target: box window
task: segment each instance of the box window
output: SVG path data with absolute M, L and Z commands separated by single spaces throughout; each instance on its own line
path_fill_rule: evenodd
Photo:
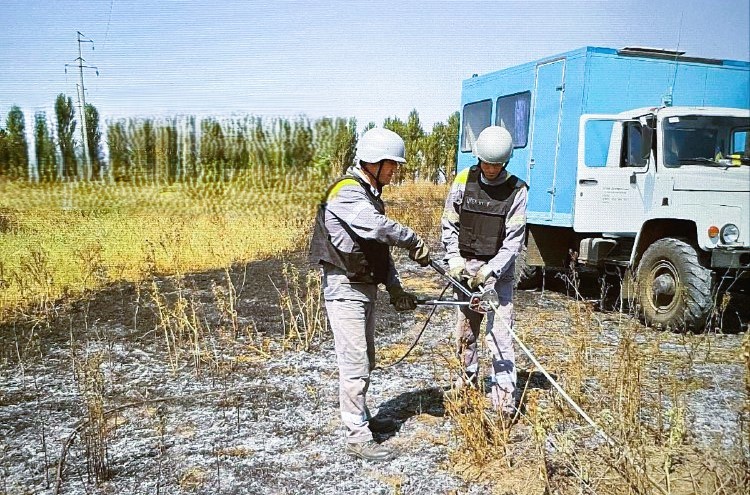
M 501 97 L 497 99 L 497 111 L 495 124 L 506 128 L 512 136 L 514 148 L 524 148 L 527 144 L 528 138 L 530 107 L 530 91 Z
M 492 100 L 483 100 L 478 102 L 468 104 L 464 106 L 463 113 L 463 124 L 462 131 L 461 152 L 467 152 L 472 151 L 473 145 L 481 131 L 490 126 L 491 122 Z

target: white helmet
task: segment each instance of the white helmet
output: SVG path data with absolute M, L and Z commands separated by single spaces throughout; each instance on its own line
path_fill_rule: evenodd
M 359 140 L 356 149 L 356 158 L 367 163 L 377 163 L 383 160 L 391 160 L 401 163 L 405 163 L 405 145 L 403 139 L 396 133 L 387 129 L 381 128 L 372 128 L 363 134 Z
M 491 126 L 484 129 L 479 135 L 474 145 L 473 154 L 480 160 L 489 164 L 503 164 L 508 162 L 512 154 L 513 148 L 512 138 L 509 132 L 505 128 L 498 126 Z

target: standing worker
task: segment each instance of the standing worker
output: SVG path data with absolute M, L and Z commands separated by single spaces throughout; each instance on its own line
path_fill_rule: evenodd
M 472 290 L 482 287 L 494 287 L 499 297 L 499 305 L 496 311 L 487 314 L 486 343 L 492 354 L 491 398 L 494 409 L 506 415 L 514 414 L 516 379 L 515 354 L 509 329 L 513 324 L 514 261 L 524 245 L 526 217 L 527 186 L 521 179 L 508 173 L 505 169 L 512 155 L 513 145 L 510 133 L 504 127 L 490 126 L 482 131 L 476 141 L 473 151 L 478 160 L 477 165 L 463 171 L 456 176 L 446 201 L 442 221 L 442 241 L 446 249 L 446 256 L 450 275 L 457 280 L 464 280 Z M 464 374 L 455 384 L 456 390 L 465 385 L 477 387 L 483 384 L 479 375 L 477 340 L 483 315 L 461 305 L 457 312 L 456 337 L 456 352 L 464 368 Z
M 374 441 L 372 433 L 392 431 L 397 427 L 393 421 L 372 418 L 366 404 L 366 396 L 370 381 L 370 373 L 375 367 L 374 330 L 375 322 L 374 307 L 378 284 L 384 284 L 397 311 L 416 309 L 416 297 L 402 288 L 389 248 L 395 246 L 408 250 L 410 258 L 425 267 L 430 263 L 428 246 L 413 230 L 386 217 L 381 194 L 383 186 L 389 184 L 397 167 L 406 161 L 404 140 L 396 132 L 375 127 L 363 134 L 356 147 L 356 163 L 348 169 L 347 174 L 329 188 L 318 210 L 310 251 L 311 262 L 322 264 L 324 297 L 327 314 L 334 336 L 339 373 L 339 397 L 341 418 L 347 430 L 347 452 L 355 457 L 375 461 L 390 460 L 394 454 L 389 448 Z

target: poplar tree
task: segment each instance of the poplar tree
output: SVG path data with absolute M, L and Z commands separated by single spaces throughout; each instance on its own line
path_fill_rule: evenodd
M 98 110 L 91 104 L 86 103 L 85 107 L 86 129 L 89 157 L 89 163 L 91 164 L 92 178 L 96 180 L 101 178 L 102 170 L 101 139 L 101 135 Z
M 76 126 L 76 122 L 74 118 L 74 109 L 72 99 L 61 93 L 56 97 L 55 107 L 55 111 L 57 123 L 57 128 L 58 144 L 60 149 L 62 162 L 62 177 L 65 179 L 71 179 L 77 177 L 77 163 L 75 153 L 75 143 L 73 137 Z
M 26 178 L 28 173 L 28 145 L 25 133 L 25 123 L 23 113 L 18 106 L 13 105 L 7 115 L 6 124 L 6 131 L 5 144 L 7 155 L 6 176 L 12 179 L 17 179 Z
M 126 181 L 130 179 L 131 170 L 130 147 L 127 132 L 123 122 L 108 123 L 107 142 L 109 153 L 109 160 L 111 177 L 116 181 Z
M 47 182 L 54 181 L 57 177 L 56 171 L 57 167 L 57 159 L 54 141 L 50 132 L 45 112 L 40 111 L 35 114 L 35 122 L 34 133 L 37 174 L 40 181 Z
M 8 139 L 6 130 L 0 127 L 0 177 L 7 175 L 7 170 L 9 158 L 8 149 Z

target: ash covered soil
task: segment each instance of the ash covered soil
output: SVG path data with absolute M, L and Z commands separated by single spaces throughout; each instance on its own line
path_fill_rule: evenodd
M 230 269 L 233 290 L 228 287 L 225 271 L 187 275 L 178 283 L 174 277 L 158 277 L 138 285 L 120 283 L 76 301 L 58 305 L 51 320 L 13 322 L 0 327 L 3 354 L 0 369 L 0 492 L 10 494 L 51 493 L 238 493 L 268 494 L 291 493 L 492 493 L 497 481 L 466 473 L 453 462 L 457 443 L 454 421 L 446 415 L 443 393 L 453 379 L 449 367 L 453 310 L 438 308 L 412 354 L 403 363 L 374 371 L 368 398 L 372 412 L 398 420 L 398 431 L 377 438 L 400 452 L 394 461 L 379 464 L 353 459 L 344 452 L 344 432 L 338 417 L 337 374 L 331 333 L 315 339 L 307 351 L 298 349 L 299 339 L 285 337 L 285 323 L 276 287 L 283 287 L 282 267 L 307 268 L 298 255 L 285 260 L 258 261 Z M 690 355 L 690 370 L 698 384 L 688 396 L 689 441 L 701 448 L 719 449 L 730 459 L 741 457 L 739 417 L 747 399 L 741 347 L 744 331 L 688 336 L 639 327 L 638 341 L 650 346 L 656 337 L 664 355 Z M 563 289 L 516 293 L 516 328 L 546 364 L 553 353 L 567 354 L 565 335 L 571 331 L 571 308 L 577 303 Z M 376 343 L 380 366 L 396 361 L 411 344 L 430 309 L 422 308 L 411 314 L 395 314 L 382 291 L 379 298 Z M 591 309 L 591 317 L 600 323 L 589 337 L 603 349 L 616 349 L 622 324 L 634 324 L 631 316 Z M 406 286 L 423 294 L 438 294 L 445 283 L 434 273 L 401 259 L 398 263 Z M 556 394 L 543 379 L 529 380 L 532 364 L 517 348 L 520 387 L 536 388 L 543 396 Z M 530 428 L 523 418 L 512 426 L 513 455 L 522 456 L 532 446 Z M 179 342 L 165 333 L 165 320 L 187 332 Z M 521 484 L 537 473 L 518 473 L 517 493 L 526 493 Z M 205 329 L 197 345 L 188 337 L 192 327 Z M 550 369 L 564 383 L 566 368 Z M 236 308 L 226 307 L 236 289 Z M 186 306 L 176 311 L 180 294 Z

